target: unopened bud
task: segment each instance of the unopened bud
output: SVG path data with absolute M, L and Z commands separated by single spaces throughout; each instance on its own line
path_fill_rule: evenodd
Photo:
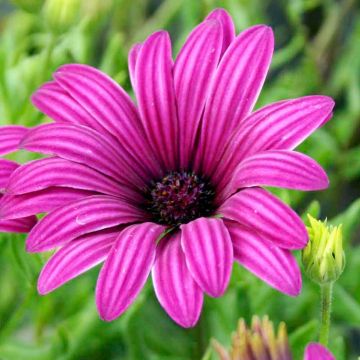
M 46 0 L 43 11 L 44 11 L 44 16 L 50 28 L 55 32 L 61 33 L 65 31 L 76 23 L 79 17 L 80 6 L 81 0 Z
M 343 249 L 342 232 L 342 225 L 336 226 L 329 226 L 326 221 L 323 222 L 308 215 L 310 225 L 307 229 L 309 234 L 309 241 L 302 253 L 302 260 L 307 276 L 315 282 L 319 284 L 324 284 L 333 282 L 337 280 L 343 271 L 345 264 L 345 258 Z

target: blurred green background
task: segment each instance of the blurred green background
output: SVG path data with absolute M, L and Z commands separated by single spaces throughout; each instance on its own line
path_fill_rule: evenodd
M 304 193 L 280 190 L 275 192 L 302 214 L 310 213 L 335 223 L 343 222 L 347 266 L 336 286 L 330 347 L 339 359 L 356 359 L 360 352 L 360 49 L 360 4 L 354 0 L 169 0 L 165 1 L 145 0 L 0 0 L 0 124 L 22 124 L 30 126 L 47 120 L 30 104 L 29 96 L 41 83 L 50 79 L 52 73 L 60 64 L 74 62 L 90 64 L 98 67 L 113 77 L 128 91 L 132 92 L 127 70 L 127 52 L 134 42 L 143 40 L 153 31 L 164 27 L 171 32 L 175 54 L 191 29 L 215 7 L 225 7 L 234 18 L 238 32 L 250 25 L 264 23 L 271 25 L 275 31 L 276 51 L 269 76 L 257 106 L 281 99 L 314 94 L 325 94 L 336 98 L 335 118 L 302 145 L 300 150 L 316 159 L 328 172 L 331 184 L 327 191 L 320 193 Z M 215 359 L 208 341 L 214 337 L 228 347 L 239 316 L 249 320 L 253 314 L 268 314 L 276 324 L 283 320 L 287 323 L 295 360 L 301 359 L 306 342 L 317 340 L 319 311 L 319 292 L 317 287 L 304 277 L 303 293 L 296 299 L 289 298 L 268 287 L 235 264 L 231 285 L 225 296 L 218 299 L 207 298 L 199 326 L 187 331 L 172 323 L 157 303 L 150 282 L 131 309 L 117 321 L 106 323 L 99 320 L 94 304 L 94 290 L 98 267 L 43 298 L 36 294 L 36 281 L 41 267 L 48 255 L 31 255 L 24 252 L 24 236 L 0 235 L 0 360 L 85 359 Z M 24 160 L 27 155 L 17 154 L 17 160 Z

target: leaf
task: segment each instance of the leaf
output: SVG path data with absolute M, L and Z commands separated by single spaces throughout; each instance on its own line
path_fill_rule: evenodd
M 333 309 L 334 315 L 338 317 L 343 321 L 344 321 L 349 325 L 360 327 L 360 303 L 354 299 L 352 295 L 340 285 L 337 282 L 334 287 L 334 294 Z
M 355 233 L 360 224 L 360 198 L 352 203 L 346 210 L 335 217 L 335 218 L 331 219 L 330 223 L 336 225 L 343 224 L 343 237 L 345 244 L 349 244 Z
M 299 359 L 299 360 L 303 358 L 304 349 L 308 343 L 317 340 L 317 336 L 319 325 L 318 320 L 310 320 L 310 321 L 301 326 L 294 331 L 289 337 L 290 346 L 292 350 L 295 359 Z
M 320 204 L 317 200 L 313 200 L 303 212 L 301 216 L 303 221 L 306 223 L 308 222 L 308 218 L 307 216 L 309 213 L 312 217 L 317 218 L 320 216 L 320 210 L 321 212 Z

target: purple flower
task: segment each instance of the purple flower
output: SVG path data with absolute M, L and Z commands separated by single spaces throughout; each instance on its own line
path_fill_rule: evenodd
M 317 343 L 311 343 L 306 347 L 305 351 L 304 360 L 335 360 L 335 357 L 323 346 Z
M 253 360 L 292 360 L 293 358 L 291 349 L 289 343 L 287 331 L 285 323 L 281 322 L 276 330 L 269 318 L 265 316 L 261 319 L 257 316 L 253 316 L 252 321 L 250 326 L 247 325 L 244 319 L 240 319 L 236 330 L 231 337 L 231 346 L 229 350 L 222 346 L 217 340 L 213 339 L 212 344 L 215 352 L 220 360 L 236 360 L 240 359 Z M 317 343 L 309 343 L 305 349 L 304 360 L 335 360 L 334 356 L 323 346 Z
M 29 130 L 24 127 L 18 126 L 7 126 L 1 127 L 0 134 L 0 155 L 5 155 L 17 150 L 20 141 L 27 132 Z M 27 216 L 25 217 L 19 217 L 15 219 L 0 219 L 0 232 L 28 233 L 37 221 L 35 216 Z M 19 166 L 16 162 L 6 159 L 0 158 L 0 200 L 2 198 L 10 176 Z
M 301 287 L 301 274 L 291 250 L 304 248 L 308 239 L 306 229 L 297 214 L 261 186 L 271 186 L 303 190 L 318 190 L 328 187 L 327 175 L 315 161 L 292 150 L 332 116 L 333 100 L 324 96 L 311 96 L 278 102 L 252 112 L 269 67 L 273 51 L 273 33 L 269 27 L 260 25 L 249 28 L 235 38 L 233 21 L 223 9 L 212 12 L 189 36 L 173 63 L 169 34 L 164 31 L 154 33 L 144 43 L 135 45 L 129 53 L 130 75 L 137 99 L 137 108 L 120 86 L 100 71 L 85 65 L 64 65 L 54 73 L 54 80 L 42 86 L 32 97 L 34 105 L 56 122 L 32 129 L 21 142 L 22 148 L 52 156 L 25 164 L 12 174 L 1 208 L 1 217 L 15 218 L 41 213 L 48 213 L 29 234 L 26 245 L 29 252 L 39 252 L 59 248 L 42 270 L 38 285 L 39 292 L 44 295 L 103 261 L 96 289 L 96 302 L 101 318 L 110 321 L 122 314 L 131 304 L 140 292 L 151 272 L 156 294 L 162 306 L 172 319 L 186 328 L 196 324 L 202 308 L 204 293 L 214 297 L 221 296 L 227 288 L 234 260 L 278 290 L 292 296 L 299 294 Z

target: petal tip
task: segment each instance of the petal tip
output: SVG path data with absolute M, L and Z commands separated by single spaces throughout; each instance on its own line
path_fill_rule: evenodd
M 301 276 L 300 276 L 296 283 L 292 285 L 287 294 L 288 295 L 292 297 L 296 297 L 300 295 L 302 288 L 302 283 Z
M 39 249 L 38 244 L 31 240 L 31 238 L 29 242 L 29 238 L 28 238 L 25 244 L 25 251 L 29 253 L 35 253 L 40 252 Z
M 195 327 L 199 319 L 199 317 L 195 318 L 197 319 L 192 319 L 180 320 L 176 321 L 181 327 L 186 328 L 191 328 Z
M 230 14 L 223 8 L 215 8 L 210 12 L 206 18 L 207 19 L 213 19 L 219 17 L 217 16 L 222 16 L 224 15 L 230 17 Z
M 52 289 L 48 287 L 48 285 L 44 282 L 42 282 L 41 278 L 41 274 L 40 277 L 38 281 L 37 288 L 38 294 L 42 296 L 46 295 L 52 291 Z
M 153 41 L 167 40 L 170 41 L 170 36 L 168 32 L 164 30 L 159 30 L 153 33 L 147 38 L 146 42 Z

